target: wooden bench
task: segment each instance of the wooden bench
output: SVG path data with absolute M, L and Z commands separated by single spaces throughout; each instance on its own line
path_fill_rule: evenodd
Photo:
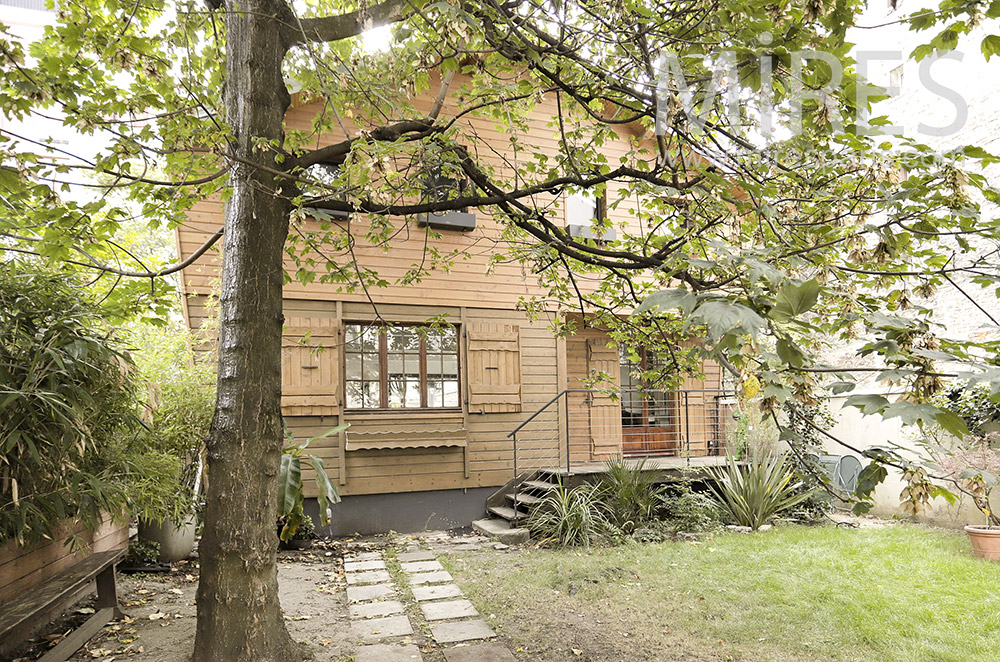
M 81 626 L 42 657 L 39 662 L 64 662 L 113 618 L 123 616 L 118 603 L 116 588 L 115 565 L 125 556 L 125 549 L 93 553 L 59 574 L 49 579 L 32 591 L 18 597 L 0 609 L 0 642 L 11 642 L 26 636 L 38 626 L 38 618 L 53 613 L 56 608 L 67 602 L 92 581 L 96 580 L 98 595 L 96 613 Z

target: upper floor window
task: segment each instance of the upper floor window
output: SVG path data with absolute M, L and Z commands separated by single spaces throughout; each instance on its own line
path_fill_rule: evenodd
M 603 220 L 604 214 L 603 198 L 592 193 L 592 192 L 581 192 L 569 193 L 566 198 L 566 214 L 567 222 L 573 224 L 589 224 L 595 220 Z
M 415 325 L 372 325 L 348 324 L 346 331 L 346 344 L 345 348 L 346 406 L 353 409 L 392 409 L 459 408 L 459 359 L 457 330 L 453 328 L 437 328 Z

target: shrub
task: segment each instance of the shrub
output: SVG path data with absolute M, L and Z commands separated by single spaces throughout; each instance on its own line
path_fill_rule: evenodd
M 665 488 L 655 483 L 657 476 L 655 472 L 645 471 L 645 459 L 632 463 L 627 463 L 619 457 L 607 461 L 600 489 L 600 499 L 606 508 L 608 520 L 623 533 L 628 534 L 644 524 L 655 519 L 656 511 L 661 505 L 661 497 Z
M 139 538 L 135 538 L 129 541 L 128 551 L 124 561 L 126 565 L 137 566 L 144 564 L 156 562 L 159 556 L 160 548 L 160 543 Z
M 784 455 L 759 454 L 749 457 L 742 466 L 732 455 L 728 456 L 726 466 L 709 469 L 713 480 L 708 485 L 713 500 L 726 516 L 739 525 L 757 529 L 777 515 L 787 511 L 804 501 L 810 494 L 800 481 L 796 481 Z
M 662 515 L 665 523 L 673 533 L 681 532 L 696 533 L 709 531 L 718 527 L 722 520 L 723 515 L 718 506 L 712 498 L 704 493 L 695 491 L 690 480 L 683 480 L 671 486 L 660 496 Z
M 15 538 L 20 545 L 51 534 L 53 527 L 66 518 L 78 518 L 86 527 L 96 528 L 105 512 L 121 516 L 128 507 L 142 507 L 145 495 L 127 492 L 128 479 L 139 471 L 140 455 L 134 445 L 138 428 L 134 371 L 120 344 L 102 320 L 97 305 L 82 297 L 80 284 L 68 276 L 31 271 L 11 261 L 0 265 L 0 540 Z
M 213 365 L 192 350 L 190 332 L 176 324 L 165 327 L 135 326 L 132 330 L 132 340 L 136 347 L 135 361 L 147 385 L 149 405 L 147 409 L 148 428 L 143 436 L 143 446 L 148 451 L 174 463 L 171 481 L 178 487 L 165 517 L 176 522 L 182 521 L 189 515 L 198 496 L 205 443 L 214 413 L 215 397 L 215 371 Z
M 576 545 L 588 546 L 614 532 L 614 528 L 608 521 L 605 515 L 605 506 L 601 499 L 601 490 L 598 485 L 586 484 L 567 490 L 560 482 L 558 486 L 550 490 L 532 509 L 527 520 L 527 526 L 533 536 L 539 539 L 544 543 L 557 542 L 563 547 Z

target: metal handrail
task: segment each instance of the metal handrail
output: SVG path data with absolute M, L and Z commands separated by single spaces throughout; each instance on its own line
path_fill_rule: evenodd
M 581 393 L 600 392 L 596 389 L 564 389 L 539 409 L 526 420 L 515 428 L 512 432 L 508 433 L 507 437 L 509 438 L 513 436 L 555 402 L 569 393 Z
M 561 400 L 564 402 L 564 415 L 560 418 L 557 411 L 555 422 L 556 444 L 555 449 L 559 448 L 559 437 L 565 434 L 566 472 L 571 472 L 571 439 L 569 401 L 569 394 L 583 394 L 608 393 L 605 389 L 566 388 L 559 392 L 505 436 L 512 439 L 513 463 L 513 475 L 516 481 L 519 475 L 518 446 L 518 433 Z M 731 395 L 723 389 L 670 389 L 668 392 L 680 395 L 683 400 L 684 429 L 691 430 L 689 395 L 695 393 L 716 393 L 716 408 L 720 399 Z M 690 463 L 691 438 L 688 434 L 683 441 L 684 453 Z M 556 449 L 553 465 L 559 465 L 561 451 Z M 666 389 L 650 389 L 650 391 L 666 391 Z

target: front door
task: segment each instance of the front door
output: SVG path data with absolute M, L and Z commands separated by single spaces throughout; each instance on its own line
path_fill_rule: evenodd
M 623 348 L 620 358 L 620 372 L 623 454 L 627 456 L 664 455 L 676 455 L 680 446 L 679 402 L 675 392 L 655 388 L 652 384 L 653 376 L 666 364 L 660 357 L 641 348 L 638 352 L 638 362 L 629 358 L 629 352 Z

